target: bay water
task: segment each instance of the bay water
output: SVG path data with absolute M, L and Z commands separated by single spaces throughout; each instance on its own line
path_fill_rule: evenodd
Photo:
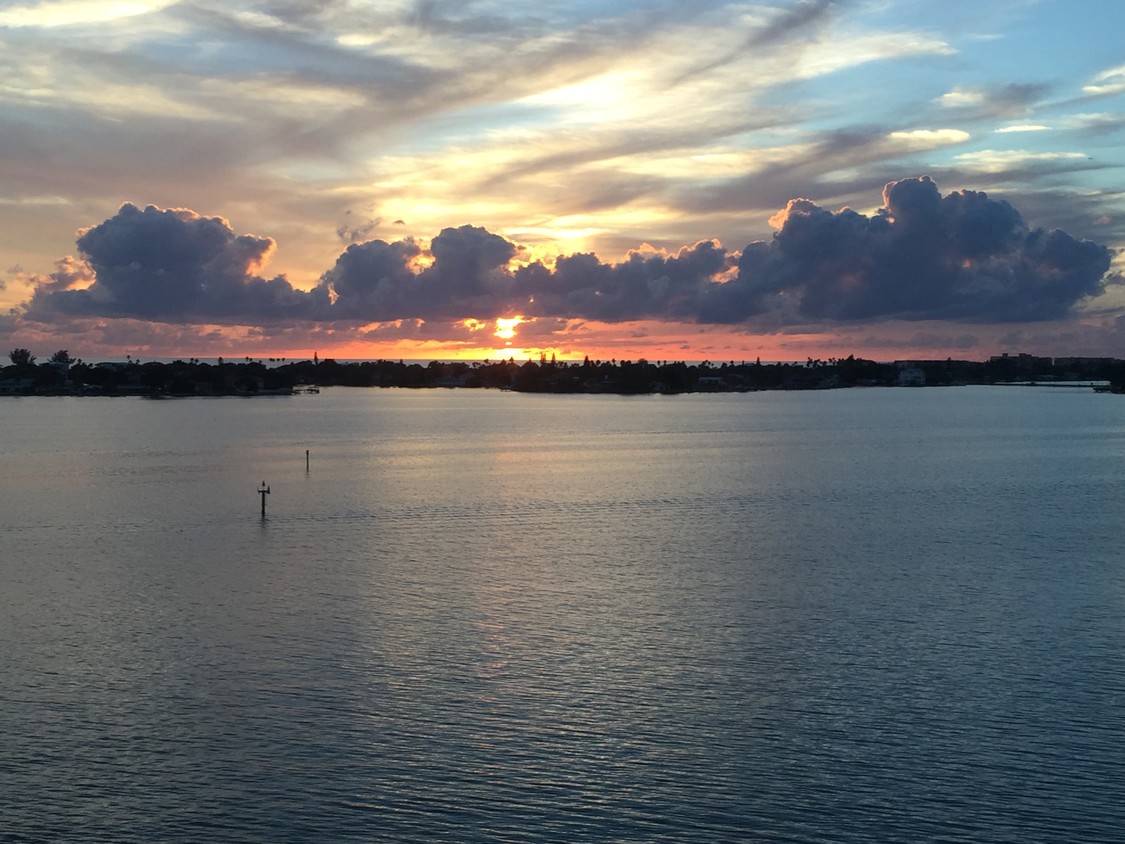
M 967 387 L 638 397 L 534 395 L 478 390 L 324 390 L 318 395 L 251 399 L 11 398 L 0 401 L 0 838 L 6 841 L 351 841 L 446 842 L 649 841 L 1118 841 L 1125 826 L 1125 398 L 1066 388 Z M 263 519 L 258 486 L 270 486 Z

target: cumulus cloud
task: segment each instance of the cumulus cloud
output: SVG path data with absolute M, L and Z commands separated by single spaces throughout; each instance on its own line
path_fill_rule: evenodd
M 511 307 L 513 279 L 506 266 L 518 251 L 515 244 L 482 228 L 466 225 L 459 228 L 445 228 L 430 244 L 428 254 L 433 263 L 423 269 L 417 269 L 415 263 L 423 250 L 411 239 L 391 243 L 376 240 L 350 246 L 324 276 L 317 290 L 334 298 L 333 313 L 338 317 L 373 321 L 417 318 L 453 320 L 477 316 L 495 316 Z
M 274 247 L 271 239 L 236 234 L 226 221 L 186 211 L 124 206 L 115 217 L 84 232 L 77 240 L 82 261 L 66 260 L 39 284 L 26 310 L 31 319 L 46 321 L 85 316 L 144 319 L 161 322 L 235 325 L 381 323 L 413 320 L 431 324 L 510 317 L 626 323 L 640 320 L 767 327 L 901 320 L 1014 323 L 1064 318 L 1081 301 L 1104 293 L 1112 250 L 1061 231 L 1030 228 L 1012 204 L 969 189 L 942 195 L 928 176 L 887 183 L 881 208 L 870 216 L 847 208 L 833 212 L 808 199 L 793 199 L 770 220 L 778 230 L 770 241 L 753 242 L 736 254 L 710 239 L 670 254 L 647 247 L 614 264 L 591 253 L 560 255 L 552 262 L 522 260 L 519 244 L 473 225 L 443 229 L 429 244 L 409 238 L 393 242 L 374 240 L 349 245 L 312 291 L 296 290 L 283 276 L 267 280 L 257 274 Z
M 1103 293 L 1112 254 L 1105 246 L 1073 238 L 1065 232 L 1029 228 L 1013 206 L 976 191 L 957 191 L 943 197 L 932 179 L 923 177 L 888 183 L 883 193 L 883 208 L 871 217 L 846 208 L 833 213 L 806 199 L 794 199 L 772 220 L 779 228 L 771 242 L 750 243 L 737 258 L 737 271 L 726 279 L 729 256 L 715 243 L 701 243 L 671 258 L 635 254 L 622 264 L 607 266 L 591 255 L 560 258 L 551 274 L 534 264 L 521 273 L 520 287 L 535 296 L 531 313 L 608 320 L 656 318 L 705 323 L 759 322 L 770 326 L 886 319 L 1004 322 L 1038 321 L 1063 317 L 1082 299 Z
M 696 322 L 700 292 L 728 268 L 727 252 L 714 241 L 703 241 L 672 256 L 634 252 L 623 262 L 613 265 L 604 263 L 593 254 L 579 254 L 559 257 L 552 271 L 537 262 L 517 272 L 518 287 L 528 304 L 525 310 L 534 316 L 575 317 L 613 322 L 652 318 Z
M 928 176 L 889 183 L 883 191 L 884 207 L 871 217 L 846 209 L 832 213 L 806 200 L 793 200 L 778 220 L 781 227 L 770 244 L 751 245 L 741 254 L 739 277 L 710 291 L 720 306 L 711 311 L 715 319 L 724 311 L 733 322 L 785 305 L 789 319 L 848 321 L 888 318 L 952 320 L 966 322 L 1018 322 L 1060 318 L 1083 298 L 1102 294 L 1112 255 L 1108 248 L 1055 230 L 1030 229 L 1010 203 L 990 199 L 983 192 L 957 191 L 943 197 Z
M 273 239 L 235 234 L 227 221 L 217 217 L 204 217 L 185 209 L 140 208 L 126 203 L 114 217 L 83 232 L 76 242 L 85 267 L 69 260 L 37 287 L 26 312 L 31 319 L 46 321 L 59 317 L 95 316 L 136 318 L 160 322 L 210 322 L 224 324 L 249 324 L 310 317 L 329 301 L 321 289 L 308 293 L 294 289 L 284 277 L 266 279 L 256 275 L 274 249 Z M 77 287 L 88 275 L 93 281 L 86 287 Z

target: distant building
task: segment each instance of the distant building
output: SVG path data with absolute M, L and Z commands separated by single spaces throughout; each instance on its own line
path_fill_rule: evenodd
M 30 378 L 10 378 L 0 382 L 0 395 L 20 395 L 31 390 L 35 381 Z
M 1002 364 L 1012 366 L 1021 371 L 1040 370 L 1050 369 L 1055 363 L 1052 358 L 1035 356 L 1020 352 L 1017 356 L 1011 356 L 1007 352 L 997 356 L 996 355 L 989 357 L 989 364 Z
M 46 364 L 56 372 L 64 383 L 69 381 L 69 377 L 70 361 L 51 361 Z
M 925 386 L 926 380 L 925 372 L 921 368 L 915 367 L 905 367 L 898 372 L 896 379 L 896 386 Z
M 1079 376 L 1089 376 L 1090 374 L 1103 372 L 1108 368 L 1115 366 L 1119 361 L 1113 358 L 1101 357 L 1062 357 L 1053 359 L 1056 368 L 1062 369 Z

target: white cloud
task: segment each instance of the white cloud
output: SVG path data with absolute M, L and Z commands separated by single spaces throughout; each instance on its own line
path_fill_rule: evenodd
M 986 95 L 981 90 L 972 90 L 956 88 L 938 97 L 937 102 L 947 108 L 963 108 L 980 106 L 986 102 Z
M 815 45 L 815 49 L 803 51 L 793 66 L 792 74 L 800 78 L 814 78 L 872 62 L 922 55 L 953 56 L 957 51 L 944 40 L 909 32 L 875 32 L 851 35 L 845 34 Z
M 1102 96 L 1125 93 L 1125 64 L 1102 72 L 1095 76 L 1092 83 L 1083 87 L 1083 92 L 1088 95 Z
M 905 149 L 912 151 L 925 150 L 955 144 L 963 143 L 971 139 L 970 133 L 957 129 L 945 128 L 943 129 L 925 129 L 894 131 L 889 133 L 888 138 Z
M 1087 158 L 1086 154 L 1075 152 L 1037 152 L 1026 150 L 998 150 L 988 149 L 960 154 L 955 157 L 957 162 L 964 167 L 983 173 L 996 173 L 1011 169 L 1028 165 L 1082 160 Z
M 99 0 L 64 0 L 64 2 L 51 2 L 28 6 L 18 6 L 0 12 L 0 25 L 14 28 L 31 27 L 49 28 L 104 23 L 154 12 L 174 4 L 175 0 L 125 0 L 121 2 L 103 2 Z

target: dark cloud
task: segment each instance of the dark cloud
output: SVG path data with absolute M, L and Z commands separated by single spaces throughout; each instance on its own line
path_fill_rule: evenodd
M 518 252 L 515 244 L 482 228 L 465 225 L 459 228 L 445 228 L 430 244 L 431 265 L 420 271 L 414 269 L 413 262 L 422 251 L 411 239 L 390 244 L 380 240 L 350 246 L 323 278 L 319 290 L 334 295 L 333 312 L 337 317 L 373 321 L 415 318 L 455 320 L 479 316 L 495 316 L 510 311 L 514 278 L 505 266 Z
M 82 233 L 76 244 L 95 280 L 87 287 L 74 289 L 84 271 L 68 264 L 39 285 L 26 311 L 31 319 L 47 321 L 58 316 L 128 317 L 163 322 L 210 322 L 226 324 L 248 324 L 310 318 L 329 305 L 325 290 L 307 293 L 294 289 L 283 276 L 267 280 L 255 274 L 275 247 L 272 239 L 235 234 L 224 219 L 203 217 L 185 209 L 162 210 L 150 205 L 143 210 L 126 203 L 114 217 Z
M 343 223 L 337 227 L 336 232 L 338 239 L 344 243 L 353 244 L 365 241 L 383 223 L 379 217 L 357 225 L 349 225 L 350 221 Z M 352 215 L 349 210 L 347 216 Z
M 574 317 L 613 322 L 650 318 L 661 318 L 694 321 L 698 318 L 696 307 L 700 293 L 729 265 L 726 251 L 715 242 L 706 241 L 681 250 L 674 256 L 631 254 L 626 261 L 615 265 L 606 264 L 592 254 L 579 254 L 557 258 L 553 272 L 537 262 L 517 272 L 518 289 L 527 303 L 524 312 L 537 316 Z
M 414 316 L 410 294 L 417 278 L 410 264 L 423 251 L 413 240 L 407 239 L 393 243 L 377 240 L 351 245 L 339 256 L 334 267 L 324 275 L 319 289 L 332 291 L 335 298 L 333 310 L 343 318 L 366 319 L 370 321 L 403 319 Z
M 283 276 L 268 280 L 256 275 L 274 247 L 272 239 L 236 234 L 225 220 L 200 216 L 191 211 L 123 206 L 117 215 L 78 237 L 81 260 L 63 259 L 53 275 L 40 280 L 26 313 L 34 320 L 47 321 L 86 316 L 123 317 L 173 323 L 264 325 L 412 321 L 448 322 L 518 315 L 546 320 L 592 320 L 619 323 L 648 319 L 780 329 L 786 326 L 892 320 L 1013 323 L 1061 319 L 1079 302 L 1104 292 L 1112 254 L 1108 248 L 1059 231 L 1029 227 L 1012 204 L 966 189 L 942 196 L 929 176 L 887 183 L 881 210 L 869 216 L 847 208 L 832 212 L 807 199 L 792 199 L 772 220 L 779 227 L 771 241 L 751 243 L 738 254 L 728 253 L 717 241 L 705 240 L 670 255 L 652 250 L 635 252 L 615 265 L 588 253 L 560 256 L 551 264 L 536 261 L 513 269 L 520 246 L 481 227 L 446 228 L 426 246 L 409 238 L 393 242 L 378 240 L 350 244 L 311 292 L 296 290 Z
M 928 176 L 889 183 L 884 190 L 884 208 L 871 218 L 848 209 L 833 214 L 806 200 L 792 200 L 781 216 L 782 225 L 771 244 L 747 247 L 741 259 L 739 277 L 713 291 L 713 297 L 728 308 L 728 318 L 734 323 L 776 307 L 779 298 L 788 302 L 796 319 L 846 321 L 892 318 L 993 322 L 1037 321 L 1063 317 L 1079 300 L 1102 293 L 1112 254 L 1106 247 L 1074 238 L 1059 230 L 1029 229 L 1013 206 L 975 191 L 958 191 L 943 197 Z
M 976 191 L 958 191 L 942 197 L 933 181 L 926 177 L 889 183 L 884 191 L 884 209 L 870 217 L 847 208 L 833 213 L 808 200 L 791 200 L 777 219 L 781 226 L 771 242 L 750 243 L 736 259 L 715 242 L 705 241 L 672 255 L 633 253 L 623 262 L 609 265 L 591 253 L 560 256 L 551 268 L 537 261 L 510 274 L 505 267 L 517 247 L 479 228 L 446 229 L 432 244 L 433 266 L 417 274 L 408 267 L 409 256 L 380 241 L 351 247 L 323 282 L 337 294 L 337 314 L 370 319 L 492 317 L 521 313 L 525 316 L 586 319 L 613 322 L 647 319 L 734 324 L 750 321 L 773 325 L 886 319 L 1017 322 L 1062 318 L 1078 301 L 1103 292 L 1111 250 L 1056 230 L 1030 229 L 1013 206 Z
M 1057 227 L 1066 231 L 1079 231 L 1088 232 L 1100 242 L 1118 243 L 1125 242 L 1125 211 L 1118 210 L 1120 200 L 1125 198 L 1125 191 L 1108 189 L 1083 191 L 1066 188 L 1021 192 L 1015 190 L 1005 191 L 1011 202 L 1018 207 L 1025 219 L 1030 221 L 1049 220 Z

